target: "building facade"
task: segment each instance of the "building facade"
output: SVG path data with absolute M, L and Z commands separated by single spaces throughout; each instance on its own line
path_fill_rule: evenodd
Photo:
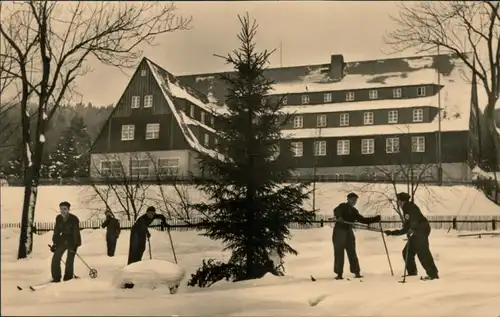
M 332 55 L 329 64 L 268 69 L 266 74 L 275 84 L 269 98 L 282 100 L 285 105 L 284 110 L 291 118 L 283 131 L 285 138 L 281 147 L 291 147 L 299 175 L 334 178 L 408 178 L 410 174 L 420 178 L 458 181 L 470 179 L 471 169 L 479 153 L 478 105 L 476 82 L 464 80 L 465 68 L 455 56 L 444 55 L 365 61 L 345 63 L 342 55 Z M 91 172 L 93 176 L 101 175 L 109 164 L 131 174 L 152 175 L 155 167 L 169 173 L 185 174 L 189 172 L 201 174 L 196 161 L 197 154 L 201 151 L 215 156 L 217 116 L 225 111 L 224 102 L 226 88 L 218 73 L 176 77 L 145 58 L 140 64 L 93 147 Z

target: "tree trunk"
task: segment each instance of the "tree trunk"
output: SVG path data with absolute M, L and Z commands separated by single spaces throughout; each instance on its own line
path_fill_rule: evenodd
M 33 238 L 35 210 L 36 202 L 38 191 L 38 177 L 34 177 L 33 172 L 33 166 L 29 167 L 25 177 L 25 185 L 23 205 L 22 213 L 21 230 L 19 242 L 18 255 L 18 259 L 28 258 L 26 257 L 30 255 L 33 249 Z

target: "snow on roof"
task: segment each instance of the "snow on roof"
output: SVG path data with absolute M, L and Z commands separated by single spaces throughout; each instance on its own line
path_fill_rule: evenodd
M 191 148 L 202 153 L 209 155 L 214 158 L 223 160 L 223 156 L 217 152 L 213 150 L 206 148 L 200 144 L 197 138 L 191 130 L 188 125 L 189 123 L 184 120 L 185 118 L 189 118 L 189 120 L 195 122 L 187 116 L 183 116 L 181 111 L 177 109 L 170 95 L 177 96 L 175 97 L 182 98 L 187 95 L 190 96 L 187 92 L 176 85 L 172 84 L 165 76 L 160 76 L 160 71 L 157 66 L 152 63 L 148 60 L 147 62 L 151 70 L 154 77 L 158 84 L 161 88 L 163 94 L 186 140 L 189 144 Z M 175 95 L 171 92 L 173 87 L 174 92 L 182 96 Z M 196 98 L 192 98 L 196 100 Z M 181 92 L 184 91 L 185 93 Z
M 207 130 L 213 133 L 217 133 L 216 132 L 213 128 L 206 125 L 188 116 L 183 112 L 185 111 L 179 111 L 179 113 L 182 119 L 186 124 L 190 125 L 194 125 L 202 127 Z
M 205 110 L 210 113 L 214 112 L 219 113 L 224 111 L 223 107 L 219 106 L 213 102 L 205 103 L 197 98 L 191 94 L 185 89 L 178 84 L 169 79 L 168 76 L 163 76 L 162 73 L 167 71 L 162 69 L 153 63 L 148 60 L 148 63 L 153 72 L 159 77 L 164 79 L 168 84 L 169 90 L 171 94 L 175 97 L 182 99 L 188 100 L 188 101 Z
M 288 83 L 278 83 L 274 85 L 271 95 L 280 94 L 302 93 L 328 91 L 351 90 L 390 87 L 396 87 L 406 85 L 420 85 L 433 83 L 437 77 L 437 71 L 433 68 L 427 68 L 415 71 L 405 72 L 381 73 L 374 75 L 347 74 L 341 81 L 335 82 L 330 82 L 326 80 L 327 76 L 319 69 L 312 71 L 309 75 L 305 76 L 299 81 Z
M 467 70 L 462 62 L 455 61 L 455 67 L 449 75 L 442 75 L 438 81 L 436 69 L 415 71 L 414 78 L 426 79 L 422 84 L 439 84 L 443 86 L 439 94 L 427 97 L 410 99 L 398 99 L 335 103 L 331 104 L 296 106 L 284 106 L 284 112 L 300 114 L 311 113 L 323 113 L 385 109 L 396 109 L 426 106 L 437 107 L 441 106 L 441 131 L 467 131 L 469 126 L 471 98 L 471 84 L 463 77 Z M 321 136 L 328 137 L 349 136 L 383 134 L 384 135 L 400 133 L 409 129 L 414 133 L 434 132 L 438 131 L 439 116 L 436 116 L 431 123 L 418 123 L 407 125 L 385 125 L 349 127 L 321 128 Z M 283 131 L 284 135 L 293 138 L 310 138 L 318 136 L 318 129 L 292 129 Z M 405 81 L 400 81 L 399 86 L 409 84 Z M 429 81 L 432 72 L 436 76 Z M 387 87 L 380 84 L 377 87 Z M 418 64 L 412 64 L 415 68 Z M 416 84 L 416 80 L 410 82 Z

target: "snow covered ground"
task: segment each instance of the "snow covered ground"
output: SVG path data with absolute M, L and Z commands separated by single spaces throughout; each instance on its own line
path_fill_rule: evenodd
M 34 292 L 17 290 L 16 285 L 26 286 L 43 282 L 50 278 L 50 253 L 47 246 L 51 237 L 51 233 L 35 237 L 35 251 L 30 259 L 15 261 L 18 232 L 13 229 L 2 229 L 1 266 L 1 299 L 2 315 L 73 315 L 164 316 L 168 315 L 193 316 L 399 316 L 498 316 L 500 312 L 500 261 L 500 237 L 460 238 L 453 232 L 434 230 L 431 236 L 431 246 L 441 277 L 439 281 L 423 282 L 411 276 L 404 285 L 397 282 L 403 270 L 401 251 L 405 243 L 401 237 L 386 237 L 395 275 L 391 277 L 380 233 L 357 231 L 358 254 L 365 276 L 364 280 L 336 281 L 332 279 L 331 228 L 294 230 L 291 243 L 299 252 L 298 256 L 285 258 L 286 277 L 266 276 L 262 279 L 236 283 L 220 282 L 207 289 L 186 287 L 187 280 L 204 258 L 228 258 L 228 253 L 222 253 L 220 244 L 191 232 L 172 232 L 180 266 L 186 270 L 186 276 L 177 294 L 170 295 L 168 289 L 118 289 L 113 281 L 127 262 L 128 232 L 124 231 L 118 243 L 117 254 L 113 259 L 105 255 L 105 235 L 103 230 L 82 230 L 83 244 L 79 252 L 88 264 L 99 271 L 99 277 L 92 281 L 87 275 L 88 269 L 76 258 L 76 272 L 82 279 L 49 286 Z M 173 261 L 170 245 L 166 232 L 152 230 L 152 254 L 155 259 Z M 312 282 L 309 277 L 312 273 L 318 281 Z
M 482 193 L 472 187 L 460 186 L 422 186 L 417 193 L 417 202 L 425 214 L 440 216 L 487 216 L 500 215 L 500 208 L 487 199 Z M 347 193 L 351 191 L 357 192 L 360 197 L 358 204 L 360 211 L 365 214 L 380 214 L 384 216 L 394 216 L 395 214 L 388 200 L 394 197 L 394 190 L 390 184 L 342 183 L 317 183 L 316 204 L 319 214 L 331 215 L 332 207 L 344 201 Z M 104 204 L 96 199 L 92 189 L 84 186 L 42 186 L 39 190 L 35 218 L 35 222 L 53 222 L 58 212 L 58 204 L 63 200 L 69 201 L 72 205 L 71 210 L 81 221 L 103 217 Z M 1 187 L 0 192 L 0 209 L 1 223 L 19 223 L 21 219 L 23 188 L 19 187 Z M 148 204 L 156 205 L 161 211 L 164 205 L 160 200 L 161 196 L 158 189 L 152 186 L 148 190 Z M 195 188 L 189 188 L 181 191 L 188 193 L 188 198 L 192 203 L 202 200 L 202 196 Z M 172 187 L 164 189 L 171 201 L 179 200 Z M 110 204 L 115 212 L 121 209 L 117 201 L 110 200 Z M 310 201 L 305 203 L 307 208 L 312 208 L 312 202 Z M 406 190 L 406 186 L 400 185 L 397 190 Z

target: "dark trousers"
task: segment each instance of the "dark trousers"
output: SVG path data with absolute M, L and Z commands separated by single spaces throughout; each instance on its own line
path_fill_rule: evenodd
M 146 237 L 139 237 L 135 234 L 131 233 L 129 248 L 128 261 L 128 265 L 132 264 L 133 263 L 141 261 L 146 248 Z
M 415 256 L 417 256 L 422 266 L 425 270 L 428 276 L 434 277 L 438 275 L 438 270 L 435 264 L 429 245 L 429 241 L 428 237 L 430 232 L 415 232 L 409 239 L 402 252 L 403 257 L 406 261 L 406 256 L 408 251 L 408 256 L 406 264 L 407 274 L 410 275 L 417 275 L 417 268 L 415 260 Z
M 61 260 L 63 255 L 66 250 L 67 252 L 65 266 L 65 271 L 63 280 L 66 281 L 72 279 L 74 276 L 74 262 L 76 250 L 69 250 L 66 245 L 60 245 L 53 254 L 51 265 L 51 270 L 52 278 L 54 282 L 60 282 L 61 278 Z
M 111 236 L 110 237 L 106 237 L 107 250 L 107 254 L 109 257 L 113 257 L 115 253 L 117 242 L 117 237 Z
M 355 274 L 360 273 L 360 267 L 358 258 L 356 253 L 356 249 L 354 232 L 350 229 L 334 228 L 333 233 L 332 240 L 334 248 L 334 273 L 341 275 L 343 274 L 344 262 L 344 252 L 347 253 L 348 260 L 350 265 L 350 272 Z

